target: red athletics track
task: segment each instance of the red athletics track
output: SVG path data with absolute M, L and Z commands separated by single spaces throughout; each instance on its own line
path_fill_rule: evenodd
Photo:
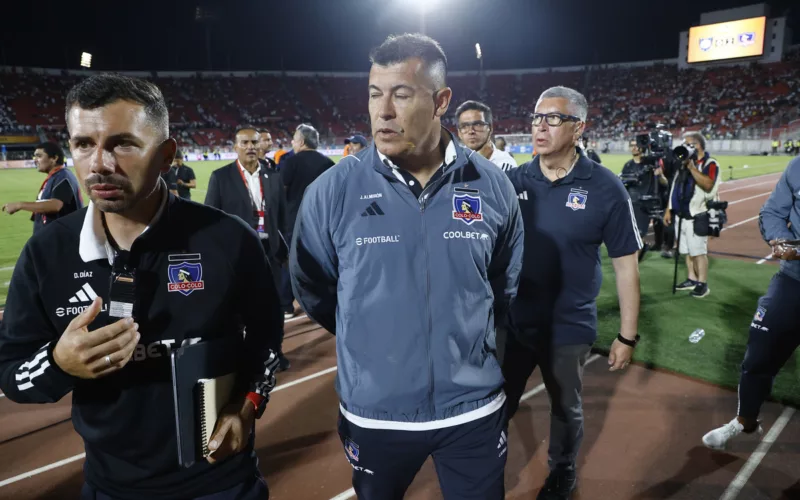
M 604 357 L 594 355 L 584 378 L 585 438 L 579 458 L 579 491 L 574 497 L 581 500 L 708 499 L 800 499 L 800 420 L 792 409 L 766 403 L 763 414 L 764 435 L 742 437 L 729 452 L 715 453 L 702 447 L 700 437 L 708 430 L 729 420 L 736 407 L 736 393 L 698 381 L 633 364 L 624 374 L 609 373 Z M 335 339 L 302 316 L 287 322 L 285 350 L 294 363 L 289 373 L 281 374 L 266 416 L 257 425 L 257 450 L 274 499 L 325 500 L 355 498 L 350 489 L 352 469 L 345 459 L 336 431 L 337 399 L 333 386 L 335 367 Z M 82 444 L 69 422 L 69 397 L 57 405 L 21 406 L 0 397 L 0 498 L 26 499 L 41 498 L 56 499 L 75 498 L 82 482 Z M 534 499 L 547 474 L 548 402 L 537 371 L 529 382 L 529 391 L 509 430 L 509 451 L 506 479 L 508 499 Z M 759 236 L 757 214 L 780 174 L 724 183 L 720 190 L 722 199 L 729 201 L 729 221 L 723 237 L 710 242 L 711 252 L 773 266 L 763 259 L 769 251 Z M 428 462 L 412 484 L 407 499 L 441 499 L 433 466 Z

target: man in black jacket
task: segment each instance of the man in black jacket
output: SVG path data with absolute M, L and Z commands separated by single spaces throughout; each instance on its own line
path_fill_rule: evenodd
M 217 208 L 229 214 L 238 216 L 256 230 L 266 252 L 272 271 L 276 291 L 281 289 L 281 268 L 288 258 L 288 246 L 284 237 L 286 233 L 286 199 L 280 176 L 263 167 L 259 161 L 262 156 L 261 134 L 255 129 L 245 126 L 236 131 L 234 148 L 238 156 L 237 160 L 214 171 L 210 177 L 205 205 Z M 290 364 L 281 351 L 279 354 L 281 370 L 289 369 Z
M 285 160 L 281 165 L 281 174 L 286 190 L 288 213 L 288 225 L 289 235 L 292 232 L 303 195 L 306 189 L 313 181 L 334 164 L 330 158 L 317 151 L 319 144 L 319 132 L 309 124 L 301 124 L 297 128 L 292 140 L 292 148 L 295 154 Z
M 291 242 L 291 237 L 301 202 L 306 189 L 313 181 L 334 164 L 330 158 L 318 152 L 319 142 L 319 133 L 312 125 L 302 124 L 297 127 L 292 140 L 292 150 L 294 154 L 288 158 L 284 157 L 280 165 L 280 171 L 286 191 L 287 203 L 287 225 L 288 231 L 287 242 Z M 294 297 L 288 273 L 285 273 L 280 292 L 283 304 L 293 304 Z M 284 308 L 284 319 L 291 319 L 294 315 L 294 306 Z
M 118 75 L 97 75 L 80 82 L 67 94 L 66 107 L 71 149 L 77 172 L 91 199 L 90 206 L 53 222 L 49 230 L 34 235 L 26 244 L 14 270 L 0 333 L 0 388 L 10 400 L 20 403 L 54 403 L 72 390 L 74 428 L 83 438 L 86 450 L 85 481 L 80 498 L 89 500 L 156 498 L 161 499 L 267 499 L 267 486 L 259 472 L 254 451 L 254 419 L 261 416 L 274 383 L 281 319 L 265 254 L 254 231 L 237 218 L 169 194 L 160 174 L 168 169 L 176 153 L 176 142 L 168 136 L 168 111 L 160 90 L 149 82 Z M 243 342 L 237 390 L 217 421 L 209 446 L 213 454 L 187 468 L 179 467 L 169 352 L 184 345 L 213 340 Z

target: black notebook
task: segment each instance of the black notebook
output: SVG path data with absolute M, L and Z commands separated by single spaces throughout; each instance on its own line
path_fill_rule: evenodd
M 217 416 L 221 410 L 229 401 L 236 388 L 236 375 L 240 368 L 243 355 L 243 342 L 235 337 L 215 340 L 205 341 L 175 349 L 171 354 L 172 379 L 179 465 L 183 467 L 189 467 L 199 460 L 204 460 L 208 453 L 208 439 L 213 431 Z

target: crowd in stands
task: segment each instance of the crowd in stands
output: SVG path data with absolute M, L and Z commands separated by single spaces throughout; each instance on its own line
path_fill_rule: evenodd
M 495 134 L 530 133 L 530 115 L 538 95 L 549 86 L 564 85 L 584 91 L 590 104 L 588 135 L 597 140 L 624 140 L 635 134 L 651 130 L 657 122 L 676 132 L 701 129 L 708 138 L 745 138 L 750 131 L 781 127 L 800 116 L 800 51 L 794 51 L 782 63 L 723 66 L 707 70 L 679 70 L 676 65 L 656 64 L 648 66 L 601 68 L 573 72 L 552 71 L 514 75 L 487 75 L 482 86 L 480 75 L 450 76 L 448 83 L 454 90 L 453 110 L 466 99 L 478 99 L 493 107 Z M 238 125 L 249 124 L 270 130 L 277 147 L 289 147 L 295 126 L 305 122 L 315 125 L 321 133 L 322 148 L 341 146 L 345 137 L 355 133 L 369 135 L 369 119 L 366 107 L 367 77 L 296 77 L 254 74 L 247 77 L 228 76 L 152 77 L 164 93 L 170 108 L 171 133 L 178 139 L 182 149 L 200 151 L 231 150 L 233 132 Z M 9 73 L 0 71 L 0 135 L 39 134 L 63 143 L 68 138 L 64 124 L 64 98 L 67 91 L 80 77 L 69 75 L 46 75 L 29 71 Z M 455 131 L 455 118 L 451 115 L 443 123 Z

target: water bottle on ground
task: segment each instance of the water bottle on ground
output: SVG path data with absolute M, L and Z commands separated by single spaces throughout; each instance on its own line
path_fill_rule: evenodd
M 704 337 L 705 333 L 704 329 L 697 329 L 690 335 L 689 340 L 692 343 L 697 343 Z

